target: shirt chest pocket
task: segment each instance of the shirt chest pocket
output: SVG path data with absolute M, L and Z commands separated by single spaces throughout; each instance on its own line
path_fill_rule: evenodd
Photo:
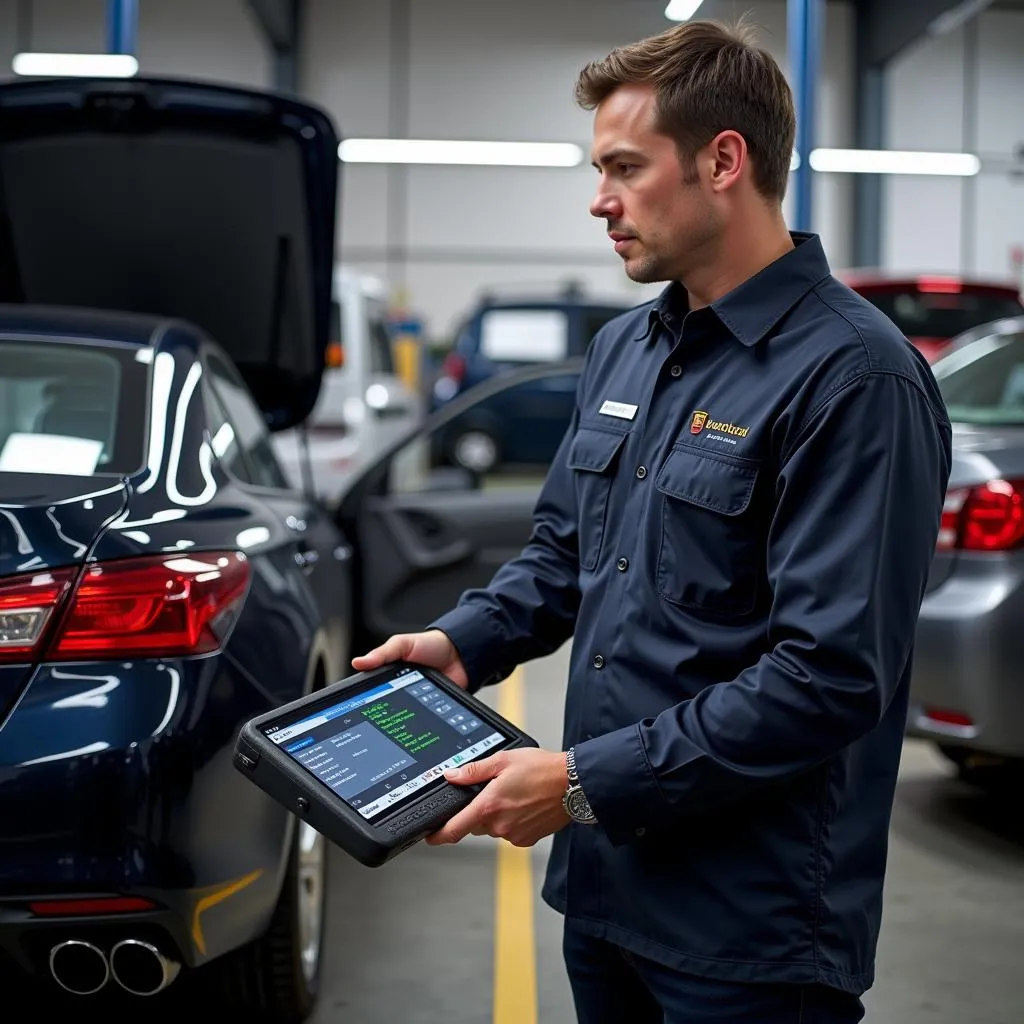
M 581 426 L 577 431 L 569 451 L 568 464 L 574 472 L 578 512 L 579 552 L 580 567 L 591 572 L 598 564 L 604 535 L 610 489 L 614 477 L 617 457 L 629 433 Z
M 756 605 L 764 555 L 762 528 L 751 506 L 759 469 L 753 462 L 729 460 L 679 445 L 671 450 L 655 481 L 661 508 L 661 534 L 656 571 L 656 583 L 659 594 L 670 603 L 734 616 L 751 612 Z

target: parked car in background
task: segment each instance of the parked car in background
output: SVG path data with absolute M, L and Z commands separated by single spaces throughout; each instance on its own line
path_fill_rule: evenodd
M 929 361 L 933 362 L 947 349 L 953 338 L 976 326 L 1002 318 L 1024 314 L 1020 284 L 1009 280 L 965 277 L 957 275 L 925 274 L 919 275 L 875 269 L 855 269 L 837 273 L 838 277 L 884 312 Z
M 467 390 L 493 376 L 533 364 L 552 363 L 584 355 L 592 338 L 604 324 L 631 307 L 625 299 L 597 299 L 574 287 L 553 298 L 482 298 L 458 332 L 452 351 L 445 358 L 433 388 L 433 408 L 440 408 Z M 521 389 L 512 396 L 498 397 L 450 423 L 435 439 L 436 451 L 446 463 L 480 474 L 522 463 L 541 465 L 549 463 L 561 439 L 561 432 L 552 429 L 552 422 L 567 422 L 576 394 L 557 379 L 539 381 L 536 389 Z
M 320 504 L 288 482 L 274 454 L 267 423 L 287 430 L 314 408 L 328 340 L 339 141 L 329 120 L 315 108 L 283 97 L 195 82 L 14 81 L 0 86 L 0 269 L 0 969 L 8 991 L 21 991 L 28 976 L 55 981 L 69 992 L 150 996 L 188 975 L 247 1017 L 295 1023 L 310 1014 L 318 992 L 326 875 L 324 839 L 253 787 L 231 766 L 235 737 L 246 720 L 349 672 L 353 607 L 349 545 Z
M 919 620 L 908 734 L 932 740 L 970 779 L 995 780 L 1018 774 L 1024 762 L 1024 689 L 1020 682 L 1024 660 L 1024 432 L 1024 316 L 977 328 L 954 341 L 947 354 L 932 366 L 954 427 L 954 457 L 933 567 Z
M 320 393 L 313 411 L 300 426 L 273 435 L 274 448 L 294 486 L 311 487 L 320 499 L 331 505 L 336 501 L 346 478 L 363 466 L 395 438 L 420 422 L 424 411 L 422 399 L 397 373 L 387 321 L 387 290 L 382 280 L 338 265 L 334 273 L 330 339 Z M 302 480 L 307 448 L 311 480 Z

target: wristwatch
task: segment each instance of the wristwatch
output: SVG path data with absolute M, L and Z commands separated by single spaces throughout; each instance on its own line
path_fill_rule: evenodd
M 564 809 L 574 822 L 584 824 L 597 824 L 597 819 L 583 791 L 576 768 L 574 748 L 570 748 L 566 755 L 566 764 L 569 784 L 562 801 Z

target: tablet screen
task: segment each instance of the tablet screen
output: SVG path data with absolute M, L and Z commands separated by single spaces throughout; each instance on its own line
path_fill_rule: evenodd
M 394 678 L 370 682 L 367 689 L 327 704 L 292 723 L 278 723 L 264 727 L 264 735 L 370 822 L 439 784 L 444 770 L 489 754 L 510 740 L 416 670 L 402 669 Z

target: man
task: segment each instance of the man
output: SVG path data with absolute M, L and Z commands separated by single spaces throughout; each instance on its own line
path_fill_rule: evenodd
M 592 157 L 600 179 L 590 213 L 602 219 L 633 281 L 671 281 L 659 299 L 615 319 L 595 337 L 580 379 L 576 411 L 539 497 L 531 540 L 521 554 L 422 634 L 397 636 L 353 663 L 361 670 L 395 658 L 429 663 L 471 689 L 501 680 L 520 662 L 552 652 L 574 633 L 564 732 L 565 753 L 530 750 L 501 753 L 450 774 L 455 783 L 490 782 L 480 795 L 429 841 L 445 844 L 483 833 L 526 846 L 555 833 L 543 898 L 565 914 L 565 956 L 580 1023 L 852 1024 L 864 1017 L 860 996 L 872 984 L 889 822 L 906 715 L 915 625 L 936 540 L 950 463 L 950 427 L 928 366 L 886 318 L 832 277 L 817 236 L 790 234 L 781 213 L 795 134 L 792 95 L 777 64 L 736 29 L 694 21 L 621 49 L 581 71 L 578 102 L 595 112 Z

